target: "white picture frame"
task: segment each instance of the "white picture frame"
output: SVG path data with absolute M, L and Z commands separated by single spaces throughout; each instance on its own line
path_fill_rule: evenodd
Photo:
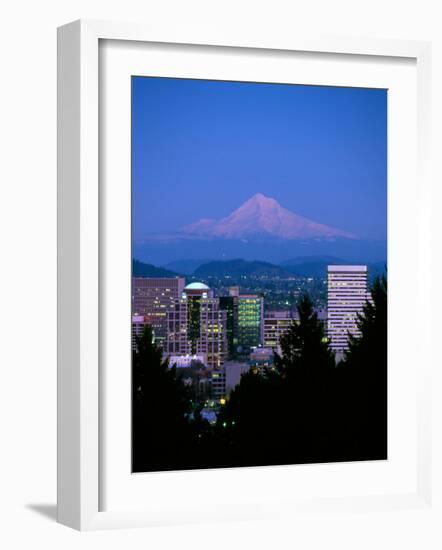
M 227 48 L 298 52 L 394 58 L 410 58 L 416 61 L 417 79 L 417 149 L 419 192 L 419 274 L 423 282 L 419 297 L 419 304 L 431 320 L 431 291 L 432 287 L 430 233 L 431 185 L 429 171 L 430 133 L 430 86 L 431 48 L 430 43 L 333 37 L 324 38 L 296 37 L 269 44 L 264 40 L 228 36 L 212 38 L 202 35 L 186 36 L 186 32 L 174 32 L 167 36 L 145 27 L 132 24 L 94 21 L 78 21 L 59 28 L 58 35 L 58 351 L 58 521 L 80 530 L 165 524 L 179 521 L 195 521 L 190 514 L 181 514 L 181 520 L 172 514 L 168 516 L 164 509 L 117 507 L 103 512 L 100 499 L 102 436 L 101 430 L 100 375 L 102 367 L 100 360 L 100 303 L 102 296 L 100 285 L 102 258 L 100 228 L 101 197 L 99 167 L 100 144 L 99 135 L 99 47 L 102 40 L 208 46 Z M 419 372 L 416 395 L 417 399 L 417 483 L 416 490 L 408 494 L 397 493 L 360 497 L 315 498 L 293 501 L 271 502 L 276 514 L 282 516 L 305 512 L 322 513 L 331 507 L 344 510 L 357 507 L 366 510 L 429 506 L 432 493 L 431 458 L 431 357 L 427 357 Z M 265 496 L 263 501 L 252 503 L 242 515 L 234 506 L 229 513 L 221 507 L 201 516 L 199 520 L 260 517 Z M 431 326 L 422 326 L 422 338 L 430 338 Z

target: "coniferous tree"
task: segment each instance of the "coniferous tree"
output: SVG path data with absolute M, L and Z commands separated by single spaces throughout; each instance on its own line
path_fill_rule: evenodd
M 337 368 L 336 392 L 339 397 L 340 409 L 337 420 L 340 425 L 346 426 L 346 441 L 340 444 L 341 449 L 347 447 L 350 459 L 381 459 L 387 457 L 387 283 L 386 276 L 375 279 L 371 289 L 371 295 L 358 318 L 357 325 L 360 333 L 356 335 L 349 335 L 349 348 L 342 363 Z
M 330 435 L 333 428 L 331 412 L 332 402 L 332 385 L 335 368 L 335 360 L 333 352 L 329 348 L 324 325 L 318 318 L 308 294 L 300 298 L 297 308 L 299 320 L 292 322 L 290 329 L 280 338 L 281 356 L 277 355 L 275 363 L 284 380 L 282 396 L 283 409 L 282 416 L 287 419 L 287 431 L 293 443 L 291 451 L 294 460 L 301 462 L 322 461 L 328 460 Z
M 302 297 L 297 306 L 299 318 L 281 338 L 281 354 L 276 356 L 275 368 L 252 370 L 242 376 L 240 383 L 231 393 L 226 405 L 220 410 L 216 426 L 211 426 L 202 416 L 202 404 L 192 403 L 189 390 L 167 361 L 162 361 L 162 350 L 154 344 L 150 327 L 137 342 L 137 349 L 133 357 L 133 413 L 134 471 L 141 471 L 186 468 L 375 459 L 386 458 L 387 447 L 387 285 L 385 277 L 374 281 L 370 297 L 358 319 L 359 335 L 349 335 L 349 348 L 342 362 L 336 368 L 334 355 L 328 345 L 325 328 L 315 312 L 311 300 L 306 296 Z
M 362 314 L 358 315 L 357 325 L 361 335 L 349 335 L 349 348 L 345 355 L 344 362 L 348 365 L 353 365 L 357 368 L 362 369 L 368 369 L 374 374 L 378 374 L 383 377 L 386 369 L 387 355 L 387 281 L 385 275 L 374 280 L 371 291 L 371 297 L 364 306 Z
M 189 428 L 190 401 L 187 388 L 177 376 L 175 367 L 170 368 L 167 360 L 163 361 L 161 348 L 154 343 L 151 326 L 147 326 L 142 336 L 136 338 L 136 349 L 133 353 L 132 367 L 133 371 L 132 389 L 133 393 L 132 405 L 133 455 L 133 471 L 142 471 L 168 469 L 174 468 L 188 457 L 188 447 L 191 436 Z
M 297 307 L 299 321 L 293 321 L 288 331 L 280 337 L 280 343 L 282 354 L 276 356 L 276 366 L 283 373 L 290 374 L 296 369 L 308 369 L 311 373 L 326 371 L 335 366 L 334 356 L 328 345 L 324 325 L 318 318 L 317 314 L 314 310 L 312 301 L 307 294 L 301 297 Z
M 230 457 L 235 456 L 239 464 L 266 463 L 270 464 L 326 460 L 329 423 L 328 408 L 331 378 L 335 369 L 334 356 L 328 346 L 323 325 L 319 319 L 308 296 L 303 296 L 297 306 L 299 318 L 281 338 L 282 354 L 276 356 L 275 368 L 262 371 L 250 371 L 242 376 L 240 384 L 234 389 L 226 406 L 219 416 L 217 428 L 220 436 L 224 438 Z

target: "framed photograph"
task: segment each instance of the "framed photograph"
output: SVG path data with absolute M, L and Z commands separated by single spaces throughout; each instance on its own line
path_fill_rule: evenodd
M 387 509 L 428 506 L 431 499 L 431 349 L 428 345 L 431 332 L 431 312 L 429 134 L 430 44 L 417 42 L 299 37 L 272 44 L 238 37 L 168 36 L 136 25 L 80 21 L 59 28 L 58 87 L 59 276 L 58 437 L 58 521 L 80 530 L 280 516 L 340 509 Z

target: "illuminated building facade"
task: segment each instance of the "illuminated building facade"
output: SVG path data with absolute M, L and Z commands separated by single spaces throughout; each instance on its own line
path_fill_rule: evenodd
M 279 354 L 281 353 L 280 342 L 280 338 L 290 327 L 293 321 L 298 321 L 298 316 L 288 311 L 271 311 L 265 313 L 263 324 L 263 343 L 264 347 L 271 348 Z
M 145 324 L 151 325 L 154 336 L 157 343 L 161 344 L 165 341 L 167 334 L 167 310 L 174 305 L 176 300 L 180 297 L 183 291 L 185 283 L 185 279 L 180 277 L 172 278 L 148 278 L 134 277 L 132 280 L 132 315 L 138 317 L 143 316 Z
M 211 395 L 214 400 L 218 400 L 225 398 L 226 394 L 226 375 L 224 369 L 220 369 L 218 370 L 214 370 L 211 374 Z
M 297 313 L 285 310 L 280 311 L 266 311 L 264 315 L 263 326 L 263 346 L 274 350 L 281 355 L 280 337 L 288 331 L 292 323 L 292 322 L 299 323 L 299 317 Z M 320 309 L 315 311 L 319 320 L 325 323 L 327 319 L 327 309 Z
M 348 349 L 348 333 L 356 336 L 360 334 L 357 325 L 357 315 L 361 313 L 366 302 L 370 297 L 367 288 L 367 265 L 330 265 L 328 268 L 328 314 L 327 331 L 331 349 L 340 354 Z
M 253 347 L 261 346 L 263 335 L 263 298 L 256 295 L 238 295 L 238 349 L 243 352 L 247 352 Z
M 225 310 L 220 309 L 219 299 L 213 297 L 213 290 L 201 283 L 192 283 L 184 288 L 182 295 L 167 312 L 167 336 L 165 348 L 167 353 L 172 355 L 181 354 L 204 354 L 207 359 L 207 366 L 216 369 L 222 367 L 227 351 L 227 335 L 226 331 L 227 315 Z
M 206 365 L 207 361 L 206 360 L 206 356 L 203 354 L 197 354 L 193 355 L 187 354 L 174 355 L 166 354 L 164 358 L 168 357 L 170 366 L 176 366 L 177 369 L 184 368 L 190 368 L 195 365 L 198 364 Z
M 270 348 L 261 347 L 253 350 L 249 357 L 249 367 L 257 369 L 263 369 L 267 367 L 271 367 L 274 363 L 274 351 Z
M 135 350 L 137 349 L 136 342 L 136 337 L 141 337 L 147 324 L 148 324 L 144 316 L 142 315 L 132 315 L 132 349 Z

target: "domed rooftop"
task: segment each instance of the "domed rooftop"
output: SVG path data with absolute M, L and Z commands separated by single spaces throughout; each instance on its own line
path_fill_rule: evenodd
M 210 290 L 210 288 L 206 285 L 200 282 L 194 282 L 185 286 L 184 290 Z

